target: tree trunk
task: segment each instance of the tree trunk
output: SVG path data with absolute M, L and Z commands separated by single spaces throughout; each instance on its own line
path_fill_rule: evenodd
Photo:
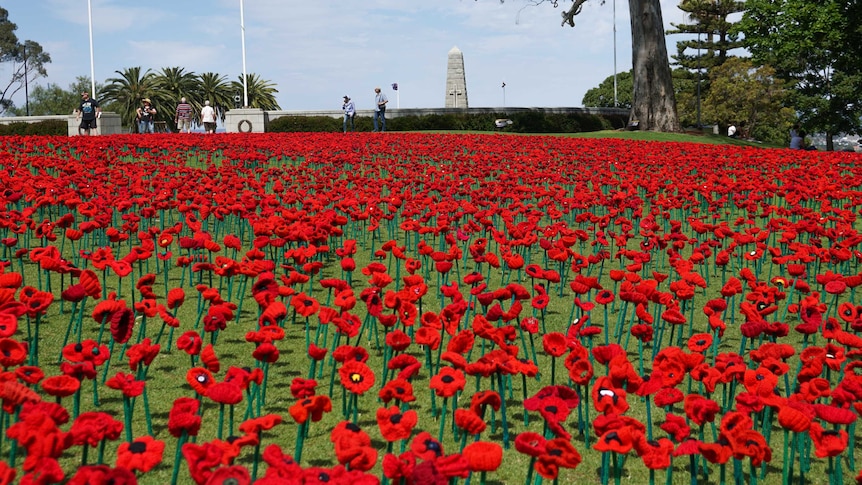
M 629 0 L 632 36 L 633 79 L 634 83 L 633 104 L 630 120 L 637 121 L 639 129 L 666 132 L 677 132 L 681 130 L 677 113 L 662 17 L 660 0 Z

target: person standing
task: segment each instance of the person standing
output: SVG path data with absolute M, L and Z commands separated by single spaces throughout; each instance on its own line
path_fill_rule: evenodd
M 375 110 L 373 116 L 374 133 L 378 131 L 378 119 L 380 124 L 380 131 L 385 133 L 385 114 L 386 104 L 388 103 L 388 99 L 384 93 L 382 93 L 380 88 L 376 87 L 374 91 L 376 93 L 375 100 Z
M 157 112 L 157 110 L 153 107 L 149 98 L 144 98 L 142 101 L 143 105 L 137 109 L 138 133 L 154 133 L 154 117 Z
M 206 100 L 202 109 L 201 114 L 201 119 L 204 125 L 206 133 L 210 134 L 215 133 L 216 125 L 216 118 L 215 111 L 210 104 L 210 100 Z
M 177 131 L 180 133 L 190 133 L 193 110 L 192 106 L 188 103 L 186 98 L 182 97 L 180 102 L 177 106 L 174 120 L 177 127 Z
M 355 131 L 355 105 L 349 96 L 345 95 L 343 99 L 343 104 L 342 108 L 344 115 L 343 126 L 343 130 L 346 134 L 348 126 L 348 121 L 350 125 L 350 131 Z
M 97 101 L 90 98 L 88 92 L 82 92 L 81 95 L 82 98 L 78 108 L 75 111 L 76 115 L 76 119 L 80 120 L 79 129 L 79 135 L 86 133 L 87 137 L 91 135 L 91 130 L 97 129 L 97 120 L 101 115 L 101 109 Z

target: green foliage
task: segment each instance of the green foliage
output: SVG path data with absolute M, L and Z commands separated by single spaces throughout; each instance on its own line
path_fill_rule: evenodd
M 711 89 L 702 102 L 704 118 L 725 128 L 729 123 L 734 123 L 742 130 L 743 134 L 760 140 L 779 143 L 787 141 L 787 133 L 794 120 L 794 111 L 784 107 L 788 94 L 783 82 L 775 77 L 775 71 L 769 67 L 754 67 L 750 61 L 738 58 L 731 58 L 721 66 L 714 69 L 711 74 Z
M 198 84 L 198 77 L 192 72 L 187 72 L 181 67 L 162 68 L 160 73 L 154 75 L 154 82 L 156 90 L 151 97 L 155 106 L 162 107 L 158 111 L 160 115 L 159 118 L 167 123 L 171 131 L 177 131 L 174 119 L 175 109 L 181 98 L 186 97 L 198 113 L 203 102 L 195 98 L 196 88 Z
M 858 2 L 831 0 L 812 2 L 805 0 L 789 0 L 779 3 L 769 0 L 749 0 L 746 5 L 747 9 L 739 25 L 739 30 L 744 36 L 744 42 L 756 64 L 773 66 L 778 76 L 788 82 L 793 91 L 791 102 L 799 114 L 802 127 L 808 131 L 823 131 L 829 135 L 841 132 L 859 132 L 862 127 L 862 65 L 860 65 L 859 24 Z
M 136 110 L 141 104 L 141 100 L 145 98 L 153 98 L 157 91 L 155 75 L 149 69 L 142 73 L 139 67 L 126 68 L 122 71 L 115 71 L 120 77 L 107 79 L 107 84 L 102 92 L 102 102 L 113 102 L 119 114 L 124 125 L 135 127 Z M 162 120 L 164 115 L 161 106 L 155 105 L 158 114 L 156 120 Z
M 199 119 L 199 115 L 203 106 L 204 101 L 209 100 L 217 115 L 223 120 L 226 111 L 233 107 L 233 94 L 231 86 L 227 81 L 225 76 L 211 72 L 207 72 L 200 75 L 193 99 L 196 100 L 192 104 L 196 112 L 196 119 Z
M 17 122 L 6 124 L 0 124 L 0 136 L 12 136 L 16 135 L 23 136 L 33 135 L 46 136 L 66 136 L 68 133 L 68 124 L 66 120 L 46 120 L 32 123 L 24 122 Z
M 633 85 L 632 70 L 617 74 L 616 106 L 614 104 L 614 76 L 612 75 L 606 78 L 598 87 L 588 90 L 583 97 L 582 104 L 587 107 L 615 107 L 630 109 L 632 105 L 633 89 Z
M 4 67 L 0 71 L 9 76 L 7 80 L 0 80 L 0 115 L 13 106 L 12 97 L 29 83 L 47 75 L 45 65 L 51 62 L 50 56 L 39 43 L 29 40 L 20 42 L 15 32 L 17 25 L 11 22 L 8 17 L 8 11 L 0 6 L 0 66 L 8 64 L 8 70 Z
M 342 130 L 342 123 L 341 119 L 323 116 L 283 116 L 269 122 L 267 129 L 268 132 L 336 132 Z M 359 118 L 357 117 L 357 126 L 359 123 Z
M 80 76 L 65 89 L 51 82 L 47 86 L 37 85 L 30 89 L 29 98 L 29 114 L 33 116 L 52 115 L 62 115 L 69 114 L 78 107 L 81 99 L 80 93 L 91 91 L 91 83 L 88 77 Z M 15 116 L 27 116 L 25 107 L 16 107 L 10 110 Z M 97 94 L 102 90 L 102 86 L 97 83 L 96 90 Z M 107 111 L 102 104 L 103 110 Z
M 588 132 L 611 129 L 618 129 L 626 126 L 628 116 L 601 116 L 590 114 L 567 114 L 530 112 L 508 114 L 501 113 L 483 113 L 479 114 L 455 113 L 432 114 L 421 116 L 403 116 L 386 120 L 387 131 L 498 131 L 524 133 L 565 133 Z M 295 116 L 283 116 L 269 122 L 267 132 L 335 132 L 342 131 L 342 118 Z M 356 131 L 372 131 L 372 118 L 356 116 Z M 503 118 L 513 120 L 513 124 L 499 130 L 495 127 L 495 120 Z
M 251 73 L 246 74 L 246 87 L 248 98 L 248 107 L 253 108 L 258 108 L 264 110 L 281 110 L 274 96 L 278 91 L 275 84 L 269 81 L 261 79 L 259 75 Z M 231 83 L 231 88 L 236 95 L 244 96 L 243 77 L 238 75 L 238 80 Z
M 724 63 L 730 50 L 742 47 L 742 43 L 737 32 L 733 30 L 734 22 L 727 20 L 730 16 L 744 11 L 746 2 L 735 0 L 682 0 L 677 8 L 687 13 L 687 17 L 691 23 L 687 24 L 672 24 L 676 30 L 670 30 L 666 34 L 685 34 L 696 37 L 677 42 L 677 55 L 673 57 L 677 65 L 690 71 L 695 71 L 700 69 L 709 70 Z

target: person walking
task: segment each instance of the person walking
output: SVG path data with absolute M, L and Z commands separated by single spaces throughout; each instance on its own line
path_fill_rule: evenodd
M 375 98 L 375 110 L 373 116 L 374 133 L 378 131 L 378 120 L 380 124 L 379 127 L 380 127 L 379 131 L 385 132 L 385 114 L 386 104 L 388 103 L 388 99 L 384 93 L 382 93 L 380 88 L 376 87 L 374 91 L 376 93 Z
M 201 119 L 204 125 L 205 131 L 206 133 L 211 134 L 215 133 L 216 125 L 216 118 L 215 111 L 210 104 L 210 100 L 206 100 L 202 109 L 201 114 Z
M 154 117 L 157 112 L 157 110 L 153 107 L 149 98 L 144 98 L 142 101 L 142 106 L 137 109 L 138 133 L 154 133 Z
M 91 135 L 91 130 L 97 130 L 97 120 L 101 115 L 101 109 L 97 101 L 90 98 L 88 92 L 81 92 L 81 101 L 78 108 L 75 111 L 77 120 L 80 120 L 79 129 L 79 135 L 86 133 L 87 137 Z
M 344 114 L 343 127 L 343 131 L 346 133 L 348 130 L 348 121 L 350 125 L 350 131 L 355 131 L 355 105 L 349 96 L 345 95 L 343 98 L 343 104 L 342 109 Z
M 182 97 L 179 104 L 177 106 L 174 119 L 178 133 L 190 133 L 193 110 L 192 106 L 188 103 L 186 98 Z

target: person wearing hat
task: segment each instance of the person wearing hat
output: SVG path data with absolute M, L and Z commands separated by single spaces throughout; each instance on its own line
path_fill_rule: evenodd
M 157 111 L 153 107 L 149 98 L 144 98 L 142 101 L 142 106 L 137 109 L 138 133 L 154 133 L 154 117 Z
M 346 94 L 343 98 L 343 104 L 342 108 L 344 115 L 343 126 L 343 130 L 346 134 L 347 131 L 348 123 L 349 120 L 351 131 L 355 131 L 355 107 L 354 102 Z
M 90 98 L 88 92 L 81 92 L 81 101 L 78 108 L 75 111 L 77 120 L 80 120 L 79 129 L 79 135 L 86 133 L 87 137 L 91 134 L 91 130 L 97 129 L 97 119 L 100 118 L 101 110 L 97 101 Z

